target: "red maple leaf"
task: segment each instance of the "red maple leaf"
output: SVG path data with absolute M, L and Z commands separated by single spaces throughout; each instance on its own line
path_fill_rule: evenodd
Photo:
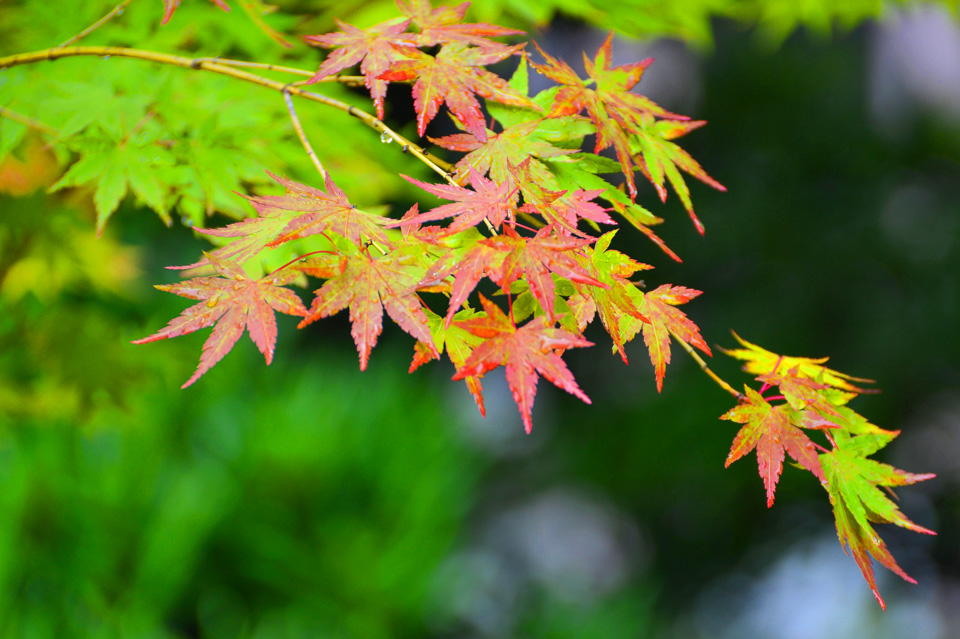
M 604 194 L 606 189 L 585 190 L 581 189 L 553 191 L 543 186 L 557 183 L 551 174 L 549 179 L 543 179 L 535 170 L 534 158 L 529 158 L 516 167 L 513 172 L 516 180 L 520 185 L 525 201 L 520 211 L 539 215 L 562 232 L 587 237 L 592 237 L 577 230 L 578 219 L 587 219 L 597 223 L 617 224 L 607 213 L 607 209 L 591 201 Z
M 388 82 L 381 77 L 394 63 L 408 58 L 416 49 L 417 40 L 414 34 L 405 33 L 411 21 L 407 19 L 387 21 L 364 30 L 342 21 L 335 20 L 342 31 L 319 35 L 305 36 L 304 40 L 310 44 L 334 49 L 323 62 L 308 84 L 317 81 L 360 63 L 360 69 L 375 105 L 378 118 L 384 119 L 384 103 Z
M 381 227 L 388 223 L 389 219 L 360 210 L 348 200 L 346 195 L 333 181 L 328 173 L 325 177 L 326 193 L 318 189 L 269 174 L 288 190 L 285 196 L 260 196 L 248 198 L 259 213 L 275 215 L 277 211 L 293 211 L 299 213 L 267 245 L 272 247 L 293 240 L 317 234 L 332 232 L 360 246 L 366 239 L 376 242 L 382 247 L 391 244 Z
M 164 8 L 164 15 L 160 25 L 166 25 L 179 5 L 181 0 L 163 0 Z M 230 12 L 230 7 L 222 0 L 209 0 L 226 12 Z
M 449 326 L 454 314 L 467 299 L 485 274 L 507 293 L 510 289 L 511 284 L 522 279 L 528 284 L 532 295 L 542 307 L 549 320 L 553 321 L 556 296 L 556 287 L 551 274 L 555 274 L 575 282 L 605 288 L 606 284 L 594 278 L 578 263 L 575 252 L 587 245 L 591 241 L 557 235 L 552 227 L 544 227 L 532 238 L 521 237 L 509 226 L 504 226 L 504 234 L 481 240 L 457 263 L 449 268 L 455 275 L 445 326 Z
M 299 275 L 297 271 L 292 270 L 280 275 L 274 273 L 257 280 L 250 280 L 236 262 L 221 259 L 211 253 L 206 255 L 206 260 L 219 272 L 219 277 L 200 277 L 169 285 L 159 285 L 155 288 L 201 302 L 187 309 L 156 334 L 131 342 L 141 344 L 184 335 L 217 324 L 205 343 L 197 370 L 181 388 L 189 387 L 227 354 L 247 329 L 252 340 L 263 354 L 268 365 L 272 362 L 277 335 L 277 329 L 274 311 L 297 316 L 305 316 L 306 310 L 298 296 L 283 285 Z
M 374 258 L 363 252 L 341 260 L 340 272 L 330 279 L 319 289 L 306 317 L 298 324 L 301 328 L 321 318 L 331 316 L 349 306 L 353 337 L 359 353 L 361 370 L 365 370 L 370 354 L 382 330 L 383 310 L 407 333 L 432 347 L 433 343 L 422 303 L 416 294 L 415 288 L 423 270 L 415 265 L 404 264 L 392 257 Z
M 644 96 L 631 92 L 653 59 L 615 67 L 611 66 L 612 31 L 592 60 L 584 56 L 589 82 L 582 80 L 572 68 L 564 62 L 549 55 L 537 46 L 546 64 L 532 63 L 536 70 L 562 85 L 554 97 L 550 117 L 580 114 L 585 109 L 596 128 L 595 153 L 612 146 L 623 169 L 631 199 L 637 195 L 633 172 L 635 164 L 654 186 L 662 199 L 666 198 L 665 179 L 671 183 L 700 232 L 704 229 L 693 212 L 688 189 L 677 167 L 721 191 L 726 189 L 707 174 L 691 156 L 670 141 L 700 126 L 705 122 L 686 122 L 689 118 L 667 111 Z
M 484 116 L 476 95 L 506 104 L 539 108 L 536 104 L 513 88 L 503 79 L 486 70 L 484 66 L 498 62 L 523 48 L 522 44 L 491 51 L 459 44 L 443 45 L 436 57 L 417 51 L 411 52 L 410 58 L 392 63 L 390 70 L 378 76 L 383 81 L 404 81 L 416 79 L 413 88 L 414 105 L 418 116 L 418 133 L 423 138 L 428 123 L 435 117 L 441 104 L 445 103 L 454 117 L 481 142 L 485 142 L 487 138 Z
M 735 461 L 756 448 L 759 472 L 766 488 L 768 508 L 773 505 L 776 486 L 781 474 L 786 453 L 798 463 L 811 472 L 822 482 L 826 481 L 815 445 L 798 426 L 805 424 L 791 407 L 785 404 L 774 406 L 769 403 L 755 390 L 745 386 L 746 394 L 740 404 L 723 415 L 721 419 L 733 421 L 744 425 L 735 437 L 731 450 L 725 462 L 725 467 L 729 467 Z
M 518 328 L 502 311 L 499 307 L 481 295 L 480 300 L 487 316 L 462 321 L 457 324 L 471 333 L 484 339 L 472 352 L 452 379 L 459 380 L 468 377 L 481 377 L 487 372 L 500 366 L 505 366 L 507 381 L 514 399 L 518 406 L 526 432 L 532 429 L 531 414 L 536 392 L 536 387 L 540 374 L 555 385 L 589 404 L 591 400 L 581 390 L 563 361 L 553 350 L 591 346 L 591 342 L 564 330 L 552 327 L 543 315 Z
M 429 0 L 412 0 L 408 2 L 397 0 L 396 4 L 403 15 L 409 18 L 421 31 L 418 37 L 419 46 L 429 47 L 438 44 L 459 43 L 475 45 L 488 50 L 502 49 L 506 45 L 487 39 L 491 37 L 499 37 L 511 35 L 523 35 L 523 31 L 485 23 L 462 23 L 470 2 L 465 2 L 454 7 L 446 6 L 432 8 Z
M 442 234 L 451 235 L 477 225 L 485 219 L 497 230 L 505 220 L 513 220 L 518 200 L 518 190 L 510 180 L 499 183 L 486 179 L 472 169 L 469 176 L 473 190 L 454 185 L 440 184 L 428 184 L 401 174 L 404 179 L 434 195 L 455 202 L 437 207 L 423 213 L 394 222 L 390 226 L 405 226 L 452 217 L 456 218 Z
M 703 293 L 697 290 L 665 284 L 652 291 L 645 293 L 638 307 L 639 312 L 648 321 L 643 321 L 626 318 L 625 341 L 629 341 L 639 329 L 643 332 L 644 341 L 647 346 L 655 371 L 658 392 L 662 391 L 663 380 L 665 376 L 666 365 L 671 362 L 670 340 L 671 334 L 707 354 L 712 356 L 710 349 L 701 336 L 698 327 L 680 310 L 675 306 L 684 304 Z

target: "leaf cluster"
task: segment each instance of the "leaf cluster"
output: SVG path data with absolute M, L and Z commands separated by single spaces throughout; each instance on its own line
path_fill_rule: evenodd
M 872 563 L 874 559 L 908 582 L 916 583 L 896 562 L 872 525 L 878 523 L 890 523 L 921 533 L 936 534 L 905 517 L 882 488 L 902 486 L 933 478 L 933 474 L 908 473 L 869 458 L 893 440 L 900 432 L 880 429 L 846 405 L 859 394 L 869 392 L 853 384 L 872 382 L 835 371 L 824 366 L 828 358 L 812 359 L 777 355 L 736 336 L 743 348 L 725 351 L 729 355 L 746 362 L 743 370 L 757 375 L 756 380 L 762 384 L 760 391 L 747 387 L 740 403 L 720 418 L 744 424 L 736 436 L 726 461 L 727 466 L 752 451 L 756 452 L 759 472 L 766 489 L 768 507 L 773 505 L 775 492 L 787 454 L 801 468 L 813 474 L 826 489 L 834 513 L 839 541 L 852 555 L 881 607 L 886 607 L 876 585 Z M 806 433 L 821 432 L 830 448 L 817 444 Z M 780 394 L 764 396 L 772 388 L 777 388 Z

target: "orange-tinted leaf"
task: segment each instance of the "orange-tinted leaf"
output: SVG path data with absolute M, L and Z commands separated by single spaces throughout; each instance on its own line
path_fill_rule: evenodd
M 419 341 L 432 345 L 432 340 L 423 306 L 414 289 L 424 269 L 403 263 L 393 257 L 375 258 L 363 253 L 342 259 L 340 273 L 329 280 L 319 289 L 306 317 L 300 324 L 301 328 L 321 318 L 331 316 L 349 306 L 352 326 L 351 332 L 358 350 L 361 370 L 365 370 L 370 354 L 382 330 L 383 310 L 405 331 Z
M 640 313 L 650 321 L 642 322 L 641 329 L 655 369 L 658 393 L 662 388 L 666 365 L 671 362 L 670 339 L 671 334 L 707 354 L 713 355 L 700 334 L 699 329 L 685 314 L 675 307 L 683 304 L 700 295 L 702 291 L 666 284 L 643 295 L 643 300 L 639 307 Z M 635 333 L 638 323 L 631 319 L 632 326 L 631 331 Z
M 348 23 L 336 20 L 341 31 L 322 35 L 304 36 L 305 41 L 312 45 L 335 49 L 323 62 L 316 73 L 308 82 L 315 82 L 360 63 L 360 69 L 366 86 L 374 102 L 378 118 L 384 119 L 384 103 L 388 82 L 380 77 L 396 62 L 406 59 L 416 51 L 417 36 L 405 32 L 410 23 L 408 19 L 388 21 L 363 30 Z
M 554 319 L 556 291 L 552 273 L 578 283 L 605 288 L 606 284 L 592 277 L 577 261 L 576 251 L 588 245 L 590 241 L 557 235 L 551 227 L 543 227 L 533 239 L 520 236 L 510 227 L 505 225 L 503 234 L 479 241 L 454 267 L 455 276 L 446 321 L 447 325 L 485 274 L 507 293 L 513 283 L 522 279 L 529 285 L 530 292 L 543 309 L 550 321 Z
M 556 349 L 592 346 L 591 342 L 561 329 L 551 327 L 543 315 L 518 328 L 496 305 L 480 295 L 486 316 L 458 322 L 459 326 L 484 340 L 472 352 L 453 378 L 457 380 L 469 377 L 481 377 L 487 372 L 500 366 L 505 366 L 507 381 L 521 414 L 525 430 L 529 433 L 532 427 L 531 415 L 538 380 L 541 375 L 549 381 L 587 403 L 591 403 L 590 399 L 582 392 L 561 358 L 552 351 Z
M 236 262 L 221 259 L 211 253 L 206 255 L 206 260 L 219 272 L 219 277 L 201 277 L 170 285 L 159 285 L 158 289 L 201 301 L 188 309 L 155 334 L 132 342 L 141 344 L 188 334 L 215 324 L 214 330 L 204 344 L 199 367 L 182 388 L 190 386 L 229 352 L 245 330 L 264 356 L 267 364 L 271 364 L 277 336 L 277 329 L 274 311 L 297 316 L 305 316 L 306 310 L 298 296 L 282 285 L 299 275 L 295 270 L 281 275 L 272 274 L 258 280 L 249 280 Z
M 533 102 L 511 87 L 506 81 L 486 70 L 484 66 L 495 63 L 520 50 L 523 45 L 518 45 L 491 52 L 476 48 L 469 48 L 459 44 L 444 45 L 436 57 L 417 51 L 413 52 L 410 59 L 395 62 L 388 71 L 378 76 L 381 80 L 400 81 L 416 79 L 413 89 L 414 104 L 418 117 L 418 132 L 421 137 L 425 135 L 426 127 L 437 113 L 441 104 L 446 103 L 452 115 L 457 118 L 466 130 L 482 142 L 486 142 L 487 136 L 483 112 L 475 95 L 494 100 L 505 104 L 538 108 Z
M 727 467 L 741 457 L 755 449 L 757 456 L 759 472 L 766 489 L 768 507 L 772 506 L 777 483 L 781 474 L 785 453 L 816 476 L 822 483 L 825 479 L 815 446 L 799 427 L 807 423 L 800 420 L 798 414 L 788 405 L 771 406 L 756 390 L 746 387 L 746 393 L 741 403 L 720 418 L 744 424 L 736 436 L 725 464 Z
M 518 197 L 518 191 L 510 180 L 499 183 L 486 179 L 472 169 L 469 175 L 473 190 L 454 185 L 442 184 L 430 184 L 402 175 L 404 179 L 438 197 L 456 202 L 452 204 L 445 204 L 420 214 L 393 223 L 392 226 L 406 226 L 444 219 L 450 217 L 456 218 L 441 235 L 452 235 L 479 224 L 485 219 L 497 230 L 505 220 L 512 220 L 515 215 Z
M 470 3 L 466 2 L 454 7 L 446 6 L 432 8 L 429 0 L 412 0 L 408 2 L 397 0 L 397 5 L 403 15 L 409 18 L 421 31 L 418 37 L 418 45 L 427 47 L 442 44 L 458 43 L 475 45 L 489 50 L 503 49 L 505 45 L 488 39 L 490 37 L 499 37 L 511 35 L 523 35 L 522 31 L 484 23 L 462 23 L 463 18 Z
M 620 252 L 608 248 L 617 231 L 611 231 L 600 238 L 592 250 L 588 250 L 589 258 L 588 265 L 590 274 L 603 283 L 604 287 L 579 287 L 583 298 L 571 299 L 571 306 L 577 314 L 578 324 L 585 326 L 584 321 L 591 319 L 594 312 L 599 316 L 604 327 L 613 341 L 614 347 L 626 364 L 628 360 L 623 345 L 634 337 L 638 331 L 636 323 L 649 321 L 639 310 L 644 295 L 628 278 L 638 272 L 652 267 L 634 260 Z
M 669 181 L 686 207 L 698 230 L 703 228 L 693 211 L 688 189 L 679 171 L 683 170 L 719 190 L 726 189 L 708 175 L 698 163 L 684 151 L 670 141 L 700 126 L 704 122 L 686 123 L 687 117 L 669 112 L 645 97 L 631 91 L 653 59 L 615 67 L 611 66 L 612 31 L 592 60 L 585 57 L 585 67 L 593 86 L 581 79 L 566 63 L 551 56 L 537 46 L 546 63 L 533 65 L 537 70 L 562 85 L 555 95 L 549 113 L 551 117 L 579 114 L 585 110 L 596 127 L 596 152 L 613 147 L 622 168 L 630 197 L 635 198 L 637 192 L 633 174 L 635 168 L 641 171 L 654 186 L 662 200 L 666 198 L 665 181 Z
M 248 198 L 260 214 L 275 215 L 279 212 L 291 211 L 297 213 L 267 246 L 275 246 L 296 239 L 324 233 L 334 233 L 349 240 L 359 246 L 369 239 L 382 246 L 389 246 L 390 242 L 382 227 L 390 221 L 386 218 L 363 211 L 350 203 L 345 194 L 333 181 L 329 174 L 325 176 L 326 193 L 318 189 L 271 175 L 288 190 L 285 196 L 262 196 Z
M 555 180 L 550 171 L 538 158 L 557 157 L 574 153 L 577 149 L 561 149 L 535 135 L 542 120 L 537 119 L 521 123 L 506 129 L 497 135 L 488 130 L 486 142 L 480 142 L 473 134 L 456 134 L 437 139 L 430 139 L 437 145 L 454 151 L 469 152 L 456 165 L 455 179 L 462 183 L 468 176 L 471 169 L 475 170 L 482 175 L 489 174 L 493 181 L 500 183 L 510 179 L 516 172 L 516 168 L 529 159 L 529 175 L 542 183 Z

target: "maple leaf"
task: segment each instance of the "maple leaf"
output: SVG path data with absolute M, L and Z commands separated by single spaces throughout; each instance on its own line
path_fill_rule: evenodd
M 179 5 L 182 0 L 163 0 L 164 8 L 164 16 L 161 22 L 161 25 L 166 25 Z M 226 12 L 230 12 L 230 7 L 222 0 L 209 0 L 214 4 Z
M 613 340 L 615 350 L 619 353 L 625 363 L 629 363 L 623 345 L 636 334 L 631 321 L 624 326 L 621 321 L 625 316 L 640 321 L 648 321 L 639 309 L 644 294 L 632 283 L 626 279 L 639 271 L 651 269 L 650 265 L 641 263 L 618 251 L 608 248 L 617 231 L 611 231 L 600 237 L 589 254 L 589 273 L 603 283 L 605 287 L 580 287 L 580 292 L 569 300 L 582 331 L 592 319 L 594 313 L 598 314 L 604 327 Z
M 880 447 L 874 439 L 863 440 L 866 436 L 845 437 L 838 433 L 837 438 L 838 448 L 819 456 L 826 480 L 825 485 L 835 515 L 838 538 L 845 551 L 848 547 L 877 601 L 885 609 L 885 605 L 876 585 L 871 557 L 910 583 L 916 583 L 897 563 L 870 523 L 890 523 L 921 533 L 934 535 L 932 531 L 916 524 L 906 518 L 879 487 L 891 487 L 907 485 L 933 478 L 934 474 L 913 474 L 867 458 Z
M 445 204 L 420 214 L 394 222 L 390 226 L 405 226 L 452 217 L 456 218 L 442 234 L 451 235 L 477 225 L 485 219 L 497 230 L 505 221 L 514 219 L 519 191 L 510 180 L 499 183 L 486 179 L 472 169 L 469 176 L 473 191 L 456 185 L 438 184 L 429 184 L 401 174 L 404 179 L 434 195 L 455 202 L 451 204 Z
M 758 376 L 757 380 L 769 386 L 778 386 L 785 399 L 795 410 L 800 411 L 809 408 L 814 409 L 821 414 L 829 415 L 833 418 L 841 417 L 833 401 L 842 401 L 847 399 L 846 394 L 838 397 L 831 397 L 830 393 L 823 392 L 833 390 L 831 386 L 819 383 L 813 380 L 800 375 L 796 367 L 783 374 L 777 373 Z
M 768 351 L 743 339 L 734 332 L 734 337 L 744 348 L 731 350 L 721 349 L 725 354 L 746 362 L 742 369 L 748 373 L 756 375 L 771 374 L 780 369 L 787 370 L 796 369 L 798 376 L 814 380 L 833 387 L 857 393 L 866 392 L 860 388 L 850 382 L 873 383 L 873 380 L 854 377 L 828 368 L 822 365 L 830 359 L 826 357 L 818 359 L 784 356 Z
M 664 178 L 668 181 L 676 192 L 698 231 L 703 235 L 704 227 L 694 211 L 689 189 L 680 171 L 684 171 L 710 186 L 720 191 L 726 191 L 725 187 L 707 174 L 700 164 L 685 151 L 670 140 L 704 125 L 706 121 L 693 121 L 681 122 L 665 120 L 654 122 L 652 117 L 646 117 L 636 135 L 630 139 L 630 152 L 642 154 L 642 172 L 656 187 L 662 199 L 666 197 Z
M 661 392 L 667 364 L 671 362 L 670 339 L 671 335 L 697 348 L 708 355 L 712 353 L 700 334 L 699 329 L 677 306 L 688 302 L 703 292 L 685 287 L 665 284 L 654 290 L 644 294 L 638 308 L 642 316 L 648 320 L 642 322 L 629 317 L 626 320 L 627 325 L 624 329 L 624 341 L 628 341 L 641 329 L 656 373 L 657 389 Z
M 745 395 L 740 404 L 723 415 L 721 419 L 733 421 L 744 425 L 737 434 L 725 463 L 728 468 L 733 462 L 755 449 L 757 456 L 759 472 L 766 488 L 768 508 L 773 505 L 776 486 L 780 477 L 786 453 L 803 467 L 811 472 L 822 482 L 826 481 L 815 445 L 799 427 L 810 422 L 800 420 L 798 413 L 786 404 L 772 406 L 759 392 L 745 386 Z
M 427 47 L 442 43 L 455 43 L 472 44 L 488 50 L 497 50 L 506 46 L 487 38 L 513 35 L 523 35 L 524 31 L 483 23 L 461 23 L 471 3 L 465 2 L 454 7 L 444 6 L 433 8 L 428 0 L 412 0 L 408 2 L 397 0 L 396 4 L 402 14 L 410 19 L 421 31 L 418 38 L 418 45 Z
M 205 253 L 203 259 L 189 265 L 165 267 L 174 270 L 185 270 L 205 266 L 211 263 L 210 256 L 223 260 L 228 260 L 243 264 L 264 250 L 294 217 L 294 213 L 286 211 L 271 211 L 266 214 L 253 218 L 249 218 L 218 229 L 193 229 L 202 234 L 225 238 L 236 238 L 232 242 L 209 253 Z
M 606 189 L 598 189 L 587 191 L 581 189 L 554 191 L 547 189 L 544 184 L 553 186 L 558 183 L 552 176 L 545 181 L 532 171 L 531 157 L 515 168 L 516 179 L 519 181 L 526 203 L 519 209 L 526 213 L 536 213 L 542 216 L 547 222 L 564 232 L 585 237 L 589 236 L 577 230 L 578 219 L 586 219 L 598 223 L 617 224 L 606 212 L 605 208 L 591 201 L 604 193 Z
M 532 295 L 541 306 L 549 319 L 553 321 L 556 296 L 556 288 L 551 273 L 578 283 L 605 288 L 606 284 L 594 278 L 577 263 L 574 252 L 588 245 L 591 241 L 557 235 L 550 225 L 539 230 L 534 237 L 529 239 L 518 235 L 511 227 L 505 225 L 503 234 L 481 240 L 450 270 L 456 273 L 452 289 L 445 325 L 449 325 L 455 313 L 466 300 L 484 275 L 488 276 L 506 292 L 510 291 L 511 284 L 522 279 L 527 284 Z
M 471 134 L 456 134 L 437 139 L 429 138 L 433 143 L 450 150 L 468 153 L 456 165 L 455 180 L 462 183 L 472 169 L 483 175 L 489 174 L 494 181 L 503 182 L 516 172 L 516 167 L 529 159 L 530 163 L 529 173 L 535 180 L 553 182 L 554 178 L 547 166 L 540 162 L 538 158 L 550 158 L 574 153 L 577 149 L 565 149 L 557 147 L 538 136 L 538 130 L 543 120 L 535 119 L 512 126 L 497 134 L 488 130 L 486 142 L 482 142 Z
M 336 19 L 341 31 L 320 35 L 305 36 L 303 40 L 312 45 L 335 49 L 323 62 L 314 76 L 306 82 L 310 84 L 360 63 L 360 70 L 364 77 L 364 82 L 374 102 L 378 118 L 382 120 L 384 116 L 384 102 L 388 81 L 380 77 L 394 64 L 406 59 L 416 50 L 416 35 L 405 33 L 411 20 L 391 20 L 364 30 Z
M 331 316 L 349 306 L 352 326 L 351 332 L 359 353 L 361 370 L 365 370 L 370 354 L 382 330 L 383 310 L 406 332 L 418 340 L 432 346 L 432 339 L 423 305 L 416 294 L 415 288 L 423 269 L 414 265 L 405 264 L 393 257 L 374 258 L 363 252 L 342 259 L 339 272 L 319 289 L 306 317 L 298 324 L 301 328 L 321 318 Z
M 530 432 L 532 428 L 531 414 L 540 375 L 555 385 L 589 404 L 591 400 L 581 390 L 563 361 L 553 350 L 592 346 L 591 342 L 561 329 L 551 327 L 543 315 L 518 328 L 499 307 L 481 295 L 480 301 L 487 316 L 457 322 L 459 326 L 484 340 L 470 355 L 454 376 L 454 381 L 470 377 L 481 377 L 487 372 L 500 366 L 505 366 L 507 381 L 514 399 L 518 406 L 526 432 Z
M 433 341 L 430 345 L 419 341 L 415 347 L 415 353 L 409 368 L 411 373 L 427 362 L 436 359 L 446 350 L 448 357 L 457 369 L 461 368 L 476 346 L 484 340 L 456 324 L 450 325 L 445 324 L 442 317 L 425 308 Z M 464 378 L 464 382 L 475 401 L 482 416 L 486 415 L 481 382 L 479 377 L 469 376 Z M 454 316 L 454 320 L 461 321 L 475 318 L 480 315 L 471 309 L 465 309 Z
M 503 79 L 484 69 L 484 66 L 496 63 L 521 49 L 523 44 L 492 51 L 455 44 L 443 46 L 436 57 L 414 50 L 410 58 L 392 63 L 390 70 L 378 76 L 383 81 L 404 81 L 416 79 L 413 88 L 414 105 L 418 116 L 418 133 L 423 138 L 428 123 L 434 118 L 441 104 L 445 103 L 454 117 L 481 142 L 486 142 L 487 136 L 483 113 L 475 95 L 507 104 L 537 108 L 536 104 L 513 88 Z
M 188 309 L 155 334 L 132 342 L 141 344 L 184 335 L 214 325 L 213 331 L 205 343 L 197 370 L 180 388 L 189 387 L 227 354 L 246 330 L 254 343 L 263 354 L 268 365 L 272 362 L 277 335 L 276 319 L 273 310 L 301 317 L 307 313 L 298 295 L 283 286 L 299 274 L 295 271 L 269 275 L 257 280 L 248 279 L 239 264 L 208 253 L 206 259 L 218 273 L 219 277 L 200 277 L 169 285 L 157 285 L 158 289 L 201 301 Z
M 329 174 L 325 175 L 326 192 L 269 174 L 288 190 L 285 196 L 260 196 L 248 198 L 259 213 L 273 213 L 277 211 L 292 211 L 300 213 L 289 222 L 268 245 L 272 247 L 293 240 L 317 234 L 332 232 L 351 241 L 358 246 L 366 240 L 371 240 L 383 247 L 391 244 L 381 227 L 389 223 L 388 219 L 359 209 L 349 202 L 346 195 L 333 181 Z
M 260 215 L 217 229 L 194 229 L 201 234 L 225 238 L 235 238 L 232 242 L 212 252 L 215 257 L 244 263 L 264 250 L 292 240 L 323 233 L 334 233 L 359 245 L 369 238 L 382 247 L 390 246 L 390 241 L 381 227 L 388 223 L 388 219 L 360 210 L 353 206 L 328 174 L 325 179 L 327 192 L 276 176 L 268 171 L 269 175 L 288 190 L 284 196 L 245 196 Z M 195 268 L 209 264 L 205 258 L 192 264 L 166 268 L 182 270 Z

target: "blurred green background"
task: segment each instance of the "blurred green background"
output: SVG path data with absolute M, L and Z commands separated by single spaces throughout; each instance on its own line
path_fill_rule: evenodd
M 162 266 L 192 262 L 206 245 L 187 228 L 212 213 L 242 216 L 245 204 L 230 191 L 266 186 L 265 169 L 311 180 L 311 170 L 277 97 L 213 78 L 126 61 L 74 60 L 0 72 L 0 104 L 72 133 L 50 146 L 7 117 L 0 122 L 0 390 L 0 637 L 438 637 L 624 638 L 645 637 L 951 637 L 960 625 L 960 338 L 960 27 L 945 10 L 926 5 L 898 8 L 853 27 L 876 3 L 830 10 L 820 3 L 690 2 L 627 4 L 606 14 L 591 3 L 478 3 L 476 18 L 524 25 L 544 47 L 573 61 L 596 48 L 611 23 L 626 32 L 613 46 L 618 63 L 656 56 L 640 88 L 666 107 L 711 121 L 684 145 L 730 192 L 692 187 L 706 236 L 698 237 L 675 198 L 662 206 L 647 192 L 645 204 L 668 219 L 658 231 L 685 261 L 674 265 L 638 234 L 623 230 L 620 249 L 656 265 L 647 282 L 683 284 L 706 292 L 687 308 L 711 345 L 733 346 L 730 330 L 779 353 L 830 357 L 835 369 L 876 380 L 883 393 L 858 398 L 855 408 L 883 428 L 903 429 L 883 460 L 938 479 L 899 491 L 906 515 L 941 534 L 931 539 L 888 527 L 880 532 L 917 586 L 880 574 L 889 611 L 881 613 L 855 565 L 838 546 L 826 494 L 808 475 L 786 468 L 774 509 L 765 509 L 762 484 L 750 460 L 722 468 L 735 428 L 717 419 L 731 403 L 678 349 L 659 396 L 641 342 L 628 345 L 629 369 L 603 346 L 568 353 L 570 366 L 594 404 L 587 407 L 545 383 L 539 388 L 532 435 L 526 437 L 502 377 L 485 377 L 489 415 L 483 421 L 450 368 L 438 364 L 407 375 L 412 342 L 388 327 L 366 373 L 359 373 L 346 319 L 338 316 L 297 332 L 293 318 L 281 317 L 277 358 L 269 369 L 246 339 L 194 387 L 177 390 L 193 369 L 205 334 L 144 346 L 130 346 L 180 312 L 186 303 L 149 286 L 177 278 Z M 171 229 L 133 197 L 126 198 L 100 238 L 94 236 L 90 188 L 45 194 L 62 162 L 110 127 L 105 121 L 140 109 L 194 142 L 195 162 L 170 178 L 179 204 Z M 239 10 L 224 14 L 206 2 L 185 2 L 167 28 L 158 28 L 161 4 L 135 1 L 123 15 L 88 40 L 313 65 L 320 55 L 300 45 L 284 53 Z M 304 108 L 301 116 L 338 183 L 360 203 L 408 204 L 413 194 L 393 174 L 415 171 L 400 153 L 337 115 Z M 68 3 L 0 0 L 0 55 L 51 46 L 77 32 L 114 6 L 111 2 Z M 287 33 L 322 33 L 336 10 L 360 24 L 385 17 L 389 3 L 321 7 L 305 1 L 280 3 L 286 12 L 320 17 L 267 16 L 271 25 Z M 388 116 L 401 123 L 411 114 L 409 97 L 392 88 Z M 719 354 L 713 366 L 737 386 L 747 379 Z M 200 176 L 204 152 L 213 154 L 224 175 Z M 90 101 L 92 87 L 106 85 L 108 106 Z M 363 95 L 342 90 L 343 97 L 363 106 Z

